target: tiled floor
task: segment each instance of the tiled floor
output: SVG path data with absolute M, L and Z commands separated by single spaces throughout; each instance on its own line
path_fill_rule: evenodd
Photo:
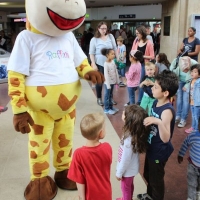
M 10 105 L 9 110 L 1 115 L 0 116 L 0 175 L 1 179 L 0 188 L 0 199 L 5 199 L 14 200 L 23 199 L 23 190 L 29 180 L 27 153 L 26 144 L 26 138 L 13 130 L 12 125 L 12 115 Z M 182 142 L 186 136 L 184 132 L 184 128 L 182 129 L 176 127 L 174 133 L 172 141 L 175 150 L 167 163 L 166 168 L 165 182 L 166 184 L 165 200 L 184 200 L 187 196 L 187 182 L 186 178 L 187 156 L 185 156 L 184 161 L 180 166 L 177 162 L 177 154 Z M 116 133 L 120 136 L 122 126 L 121 115 L 124 108 L 124 103 L 126 103 L 128 99 L 127 94 L 126 87 L 124 87 L 114 91 L 114 99 L 119 103 L 115 106 L 121 110 L 118 113 L 112 116 L 108 116 L 109 119 L 107 123 L 107 135 L 105 140 L 110 142 L 113 148 L 113 154 L 116 154 L 113 158 L 112 173 L 113 199 L 120 196 L 119 184 L 114 178 L 117 151 L 117 148 L 119 140 Z M 102 108 L 96 104 L 96 99 L 89 85 L 83 81 L 83 91 L 77 106 L 78 115 L 77 120 L 77 125 L 83 115 L 89 112 L 102 111 Z M 7 95 L 7 84 L 0 84 L 0 105 L 5 105 L 8 103 L 9 99 Z M 135 195 L 139 192 L 145 191 L 145 186 L 140 175 L 136 177 L 135 186 Z M 55 199 L 69 200 L 69 194 L 64 191 L 59 190 L 57 197 Z M 75 129 L 75 139 L 79 137 L 79 142 L 75 144 L 75 148 L 84 144 L 77 128 Z M 140 173 L 143 174 L 144 155 L 141 155 L 141 162 Z M 189 116 L 186 128 L 190 126 L 191 117 Z M 2 178 L 5 183 L 3 185 Z M 73 196 L 75 194 L 69 193 Z M 14 153 L 14 155 L 10 154 Z

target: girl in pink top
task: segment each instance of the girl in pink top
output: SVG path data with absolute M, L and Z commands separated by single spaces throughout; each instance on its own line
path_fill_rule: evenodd
M 139 63 L 143 60 L 143 56 L 142 52 L 141 52 L 137 50 L 132 50 L 130 53 L 129 59 L 131 63 L 131 65 L 128 71 L 125 75 L 125 76 L 127 80 L 127 86 L 129 98 L 129 103 L 125 104 L 125 107 L 128 104 L 135 104 L 135 92 L 137 89 L 140 83 L 141 71 L 141 63 Z
M 136 36 L 137 36 L 133 43 L 132 50 L 138 50 L 142 52 L 144 60 L 142 61 L 141 62 L 142 68 L 141 73 L 141 77 L 140 82 L 142 82 L 144 78 L 145 74 L 145 62 L 149 62 L 151 60 L 155 59 L 153 43 L 149 40 L 147 39 L 146 28 L 143 26 L 138 26 L 136 29 Z M 141 87 L 139 90 L 138 100 L 137 104 L 139 104 L 140 105 L 143 94 L 143 90 Z

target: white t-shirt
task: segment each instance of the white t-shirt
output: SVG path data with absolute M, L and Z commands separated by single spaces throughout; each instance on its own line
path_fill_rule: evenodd
M 113 60 L 110 62 L 105 62 L 104 65 L 104 72 L 105 82 L 104 82 L 106 85 L 108 90 L 109 89 L 111 88 L 110 85 L 113 84 L 119 83 L 119 78 L 117 69 L 114 61 Z
M 124 140 L 124 145 L 120 144 L 118 151 L 118 160 L 117 167 L 116 176 L 120 178 L 123 177 L 131 177 L 137 175 L 139 171 L 139 155 L 138 153 L 134 153 L 132 148 L 133 148 L 131 141 L 132 137 L 130 136 Z
M 19 33 L 17 38 L 9 60 L 7 69 L 13 71 L 26 75 L 26 86 L 37 86 L 56 85 L 70 83 L 77 81 L 79 78 L 76 68 L 81 64 L 86 57 L 79 45 L 77 41 L 72 32 L 70 32 L 62 36 L 57 37 L 53 37 L 46 35 L 42 34 L 38 34 L 25 30 Z

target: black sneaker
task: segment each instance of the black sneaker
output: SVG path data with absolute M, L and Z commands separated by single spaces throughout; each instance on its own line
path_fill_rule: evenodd
M 127 106 L 130 105 L 130 102 L 129 102 L 125 104 L 124 105 L 125 108 Z
M 102 102 L 101 98 L 98 98 L 97 100 L 97 104 L 100 106 L 104 106 L 103 102 Z
M 119 85 L 119 87 L 125 87 L 126 85 L 122 82 L 120 82 Z
M 142 194 L 138 194 L 137 197 L 139 200 L 152 200 L 152 198 L 146 193 Z

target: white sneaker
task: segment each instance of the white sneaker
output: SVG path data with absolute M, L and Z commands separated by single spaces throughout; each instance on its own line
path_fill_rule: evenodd
M 175 123 L 181 122 L 180 121 L 180 117 L 177 116 L 175 119 Z
M 119 109 L 114 107 L 111 109 L 117 112 L 119 111 Z
M 181 128 L 185 127 L 186 123 L 186 121 L 181 119 L 181 120 L 178 125 L 179 128 Z

